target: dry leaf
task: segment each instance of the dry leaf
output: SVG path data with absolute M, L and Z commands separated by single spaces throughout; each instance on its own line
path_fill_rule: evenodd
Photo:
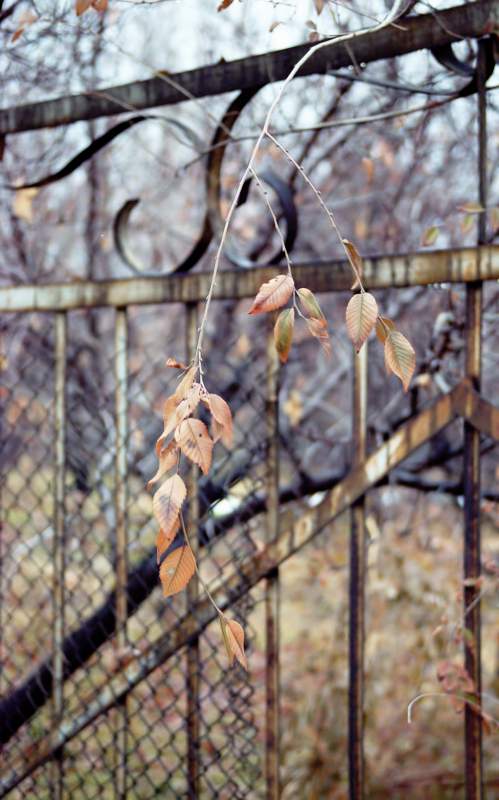
M 226 9 L 227 8 L 232 4 L 233 0 L 222 0 L 219 5 L 217 9 L 218 13 L 219 12 Z
M 189 418 L 181 422 L 175 433 L 175 437 L 179 445 L 182 452 L 192 461 L 199 466 L 206 476 L 210 468 L 212 458 L 213 442 L 209 435 L 206 425 L 200 420 Z
M 188 366 L 174 358 L 170 357 L 165 361 L 165 366 L 168 367 L 177 369 L 184 370 L 184 371 L 188 369 Z
M 355 280 L 351 287 L 352 291 L 360 287 L 360 279 L 362 279 L 363 273 L 363 261 L 354 244 L 350 241 L 343 238 L 342 242 L 345 248 L 351 265 L 356 275 Z
M 387 336 L 390 331 L 395 330 L 395 323 L 390 319 L 382 316 L 378 316 L 375 327 L 376 336 L 383 345 L 386 340 Z
M 190 547 L 184 545 L 177 548 L 169 555 L 165 559 L 161 565 L 160 570 L 160 578 L 163 589 L 163 596 L 167 597 L 177 593 L 183 589 L 188 583 L 194 574 L 196 566 L 194 557 Z
M 485 209 L 480 203 L 476 203 L 470 202 L 471 203 L 466 203 L 457 207 L 459 211 L 468 214 L 478 214 L 484 211 Z
M 221 439 L 224 445 L 230 449 L 233 443 L 233 425 L 232 414 L 229 406 L 223 398 L 215 394 L 208 394 L 203 400 L 211 412 L 215 425 L 217 436 L 214 441 Z
M 108 6 L 108 0 L 92 0 L 92 6 L 96 11 L 100 13 L 104 13 L 107 10 Z
M 280 313 L 274 327 L 274 343 L 281 362 L 285 364 L 288 358 L 292 343 L 294 326 L 294 321 L 295 313 L 293 308 L 284 310 Z
M 190 390 L 187 393 L 185 399 L 181 401 L 176 410 L 175 414 L 176 426 L 185 419 L 193 414 L 199 403 L 201 398 L 202 386 L 198 383 L 194 383 Z
M 322 12 L 325 6 L 325 0 L 314 0 L 314 6 L 317 14 L 320 15 Z
M 327 321 L 324 319 L 307 319 L 307 327 L 312 336 L 318 339 L 324 351 L 327 355 L 331 355 L 331 349 L 327 325 Z
M 230 667 L 236 658 L 245 669 L 248 670 L 248 665 L 244 650 L 244 631 L 241 625 L 236 620 L 230 620 L 223 615 L 219 616 L 223 637 L 229 660 Z
M 372 183 L 374 175 L 374 163 L 372 159 L 365 157 L 361 160 L 362 167 L 366 175 L 366 179 L 369 186 Z
M 27 28 L 32 24 L 37 21 L 38 18 L 37 15 L 30 11 L 21 14 L 18 21 L 18 26 L 11 38 L 11 42 L 13 43 L 19 39 Z
M 26 221 L 27 222 L 31 222 L 33 218 L 32 204 L 33 200 L 39 192 L 39 188 L 29 188 L 25 189 L 20 189 L 15 192 L 13 203 L 13 212 L 17 217 Z
M 158 456 L 159 460 L 158 468 L 156 474 L 147 482 L 147 489 L 149 490 L 153 484 L 160 480 L 164 475 L 178 463 L 178 457 L 177 448 L 174 442 L 172 441 L 165 448 L 160 451 Z
M 161 527 L 158 532 L 156 540 L 157 556 L 157 563 L 159 564 L 161 557 L 173 541 L 180 527 L 180 518 L 178 517 L 173 527 L 166 533 Z
M 281 274 L 261 286 L 253 303 L 248 313 L 253 315 L 270 311 L 280 308 L 286 304 L 292 295 L 294 290 L 294 283 L 292 277 L 288 274 Z
M 91 0 L 76 0 L 75 5 L 75 11 L 77 16 L 79 16 L 86 12 L 90 8 L 92 4 Z
M 357 352 L 358 353 L 363 344 L 366 340 L 375 325 L 378 314 L 377 302 L 372 294 L 366 292 L 362 292 L 353 296 L 348 303 L 346 311 L 346 320 L 347 330 Z
M 171 531 L 177 524 L 179 513 L 186 496 L 186 489 L 183 479 L 178 475 L 174 475 L 165 481 L 162 485 L 156 492 L 153 498 L 153 512 L 156 519 L 165 536 L 168 536 Z
M 297 291 L 304 314 L 314 319 L 326 319 L 314 294 L 308 288 L 302 288 Z
M 426 229 L 422 237 L 421 243 L 424 247 L 433 245 L 437 240 L 440 233 L 440 230 L 438 226 L 432 226 Z
M 385 365 L 388 373 L 392 372 L 399 377 L 403 384 L 404 392 L 408 389 L 416 364 L 415 352 L 409 341 L 399 331 L 391 331 L 386 339 L 384 352 L 385 356 Z
M 194 382 L 197 372 L 197 366 L 192 366 L 187 372 L 182 379 L 177 388 L 175 392 L 175 396 L 179 402 L 184 399 L 191 388 Z

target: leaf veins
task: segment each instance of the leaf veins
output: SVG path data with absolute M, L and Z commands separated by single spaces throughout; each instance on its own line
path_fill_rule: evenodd
M 167 597 L 180 592 L 188 584 L 194 573 L 196 568 L 195 560 L 192 551 L 186 544 L 177 548 L 169 555 L 165 559 L 161 565 L 160 570 L 160 578 L 163 589 L 163 596 Z
M 186 496 L 186 489 L 183 479 L 178 475 L 174 475 L 165 481 L 162 485 L 156 492 L 153 498 L 153 512 L 156 519 L 165 536 L 168 536 L 177 523 L 180 510 Z
M 408 389 L 416 364 L 415 352 L 412 346 L 405 336 L 397 331 L 391 331 L 387 337 L 385 343 L 384 351 L 385 359 L 385 364 L 388 374 L 392 372 L 399 377 L 403 384 L 404 392 Z
M 200 420 L 190 418 L 186 418 L 177 428 L 175 434 L 176 439 L 182 452 L 192 461 L 199 466 L 206 476 L 210 468 L 212 458 L 213 442 L 209 435 L 206 425 Z
M 261 286 L 253 303 L 248 313 L 251 315 L 268 312 L 279 308 L 285 305 L 293 294 L 294 288 L 294 282 L 292 278 L 289 274 L 282 274 L 277 276 Z
M 353 296 L 348 303 L 346 311 L 346 323 L 349 336 L 353 343 L 357 353 L 365 342 L 375 325 L 378 314 L 378 309 L 376 301 L 372 294 L 366 292 L 362 292 Z

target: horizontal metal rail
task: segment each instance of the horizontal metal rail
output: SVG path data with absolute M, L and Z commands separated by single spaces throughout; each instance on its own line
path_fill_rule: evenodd
M 118 86 L 87 89 L 84 93 L 0 110 L 0 135 L 70 124 L 74 122 L 178 103 L 189 99 L 217 95 L 237 90 L 256 88 L 285 79 L 297 62 L 310 49 L 310 45 L 300 45 L 286 49 L 227 62 L 223 61 L 189 71 L 171 74 L 159 71 L 150 79 Z M 358 32 L 346 48 L 343 42 L 334 42 L 311 57 L 300 70 L 299 77 L 314 74 L 323 74 L 342 67 L 396 57 L 422 49 L 450 44 L 464 38 L 478 38 L 494 30 L 498 22 L 498 4 L 493 0 L 479 0 L 448 9 L 407 18 L 395 29 L 391 26 L 375 31 Z
M 238 565 L 235 571 L 222 577 L 212 592 L 222 610 L 242 596 L 310 541 L 329 524 L 378 483 L 414 451 L 462 414 L 481 430 L 482 418 L 477 416 L 478 407 L 487 411 L 483 432 L 498 431 L 499 408 L 478 397 L 467 380 L 463 380 L 457 387 L 400 427 L 395 433 L 330 491 L 319 505 L 312 509 L 305 509 L 298 519 L 293 510 L 283 513 L 280 519 L 280 530 L 276 540 L 268 545 L 263 552 Z M 216 615 L 211 603 L 203 597 L 191 611 L 196 620 L 196 630 L 192 626 L 192 616 L 187 617 L 137 657 L 121 673 L 111 677 L 105 688 L 87 702 L 85 711 L 79 716 L 62 723 L 51 737 L 30 744 L 30 755 L 5 766 L 0 781 L 0 796 L 4 796 L 43 763 L 52 757 L 55 751 L 73 738 L 103 713 L 114 707 L 127 693 L 142 681 L 161 664 L 203 631 Z
M 32 285 L 0 288 L 0 312 L 52 311 L 94 307 L 123 307 L 131 305 L 202 302 L 208 293 L 211 277 L 209 272 L 195 274 L 160 276 L 96 282 L 81 282 L 68 284 Z M 481 280 L 499 279 L 499 245 L 485 246 L 365 258 L 363 281 L 366 288 L 375 289 L 426 285 L 444 283 L 465 283 Z M 294 264 L 293 271 L 296 284 L 306 286 L 315 292 L 349 291 L 352 281 L 350 267 L 346 261 L 338 260 Z M 213 295 L 214 299 L 240 299 L 254 297 L 261 284 L 281 272 L 283 267 L 270 266 L 219 272 Z

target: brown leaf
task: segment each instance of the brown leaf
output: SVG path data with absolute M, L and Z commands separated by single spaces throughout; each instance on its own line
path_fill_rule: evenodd
M 321 345 L 324 351 L 327 355 L 331 355 L 331 348 L 326 319 L 307 319 L 307 327 L 312 336 L 319 339 Z
M 281 307 L 285 305 L 293 294 L 294 288 L 294 283 L 292 277 L 288 274 L 281 274 L 261 286 L 253 303 L 248 313 L 251 315 L 268 312 Z
M 221 1 L 217 9 L 218 13 L 219 12 L 226 9 L 227 8 L 232 4 L 233 0 L 221 0 Z
M 38 18 L 37 15 L 30 11 L 21 14 L 18 21 L 18 26 L 11 38 L 11 42 L 13 43 L 19 39 L 27 28 L 32 24 L 37 21 Z
M 92 0 L 92 5 L 95 10 L 100 13 L 104 13 L 107 10 L 108 6 L 108 0 Z
M 372 183 L 374 175 L 374 163 L 372 159 L 365 157 L 362 160 L 362 167 L 366 175 L 366 179 L 369 186 Z
M 383 345 L 388 334 L 391 330 L 395 330 L 395 323 L 390 319 L 382 316 L 378 316 L 375 327 L 376 336 Z
M 156 540 L 157 556 L 157 563 L 159 564 L 161 557 L 173 541 L 180 527 L 180 519 L 178 516 L 174 526 L 166 533 L 161 527 L 158 532 Z
M 149 491 L 153 484 L 160 480 L 164 475 L 178 463 L 178 452 L 175 442 L 171 441 L 167 446 L 160 451 L 158 456 L 159 460 L 159 463 L 157 471 L 153 477 L 148 482 L 146 487 Z
M 485 210 L 483 206 L 479 203 L 470 202 L 457 206 L 458 210 L 464 213 L 469 214 L 479 214 Z
M 185 399 L 194 382 L 197 372 L 197 366 L 192 366 L 186 373 L 179 384 L 174 394 L 178 401 Z
M 224 445 L 230 449 L 233 443 L 233 425 L 232 414 L 229 406 L 223 398 L 215 394 L 208 394 L 203 400 L 209 409 L 216 424 L 215 428 L 217 435 L 214 441 L 221 439 Z
M 176 410 L 175 415 L 176 425 L 177 425 L 189 416 L 191 416 L 197 407 L 200 401 L 202 388 L 200 384 L 194 383 L 190 390 L 187 393 L 185 399 L 181 401 Z
M 245 670 L 249 670 L 244 650 L 244 631 L 242 627 L 237 621 L 229 619 L 223 615 L 219 616 L 223 637 L 229 660 L 230 667 L 236 658 Z
M 347 330 L 357 352 L 358 353 L 363 344 L 366 340 L 375 325 L 378 314 L 377 302 L 372 294 L 366 292 L 362 292 L 353 296 L 348 303 L 346 311 L 346 320 Z
M 181 422 L 175 433 L 175 437 L 179 445 L 182 452 L 192 461 L 199 466 L 206 476 L 210 468 L 212 458 L 213 442 L 209 435 L 206 425 L 201 421 L 196 419 L 188 418 Z
M 386 339 L 384 352 L 385 356 L 385 365 L 388 373 L 392 372 L 399 377 L 402 382 L 404 391 L 407 391 L 416 365 L 415 351 L 409 341 L 399 331 L 391 331 Z
M 165 559 L 161 565 L 160 570 L 160 578 L 163 589 L 163 596 L 167 597 L 177 593 L 183 589 L 189 582 L 195 572 L 195 560 L 192 551 L 186 544 L 177 548 L 169 555 Z
M 91 6 L 91 0 L 76 0 L 75 5 L 75 11 L 77 16 L 79 16 L 86 12 Z
M 294 326 L 294 321 L 295 313 L 293 308 L 280 312 L 274 327 L 274 343 L 281 363 L 286 363 L 288 358 L 292 343 Z
M 168 536 L 171 531 L 177 524 L 179 513 L 186 496 L 186 489 L 183 479 L 178 475 L 174 475 L 165 481 L 159 489 L 155 492 L 153 499 L 153 512 L 156 519 L 165 536 Z
M 351 287 L 352 291 L 360 287 L 359 277 L 362 278 L 363 274 L 363 261 L 354 244 L 347 239 L 343 239 L 342 241 L 348 256 L 351 265 L 356 275 L 355 280 Z
M 170 357 L 166 360 L 165 365 L 166 367 L 184 370 L 184 371 L 188 369 L 188 366 L 174 358 Z
M 314 4 L 316 12 L 319 16 L 321 14 L 325 6 L 325 0 L 314 0 Z
M 302 288 L 298 290 L 299 299 L 304 314 L 314 319 L 326 319 L 314 294 L 308 288 Z

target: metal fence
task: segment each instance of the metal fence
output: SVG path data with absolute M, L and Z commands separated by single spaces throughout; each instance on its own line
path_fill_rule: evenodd
M 225 365 L 225 387 L 216 387 L 230 402 L 235 414 L 236 448 L 218 459 L 213 476 L 199 481 L 194 469 L 189 471 L 189 526 L 197 532 L 196 550 L 217 603 L 241 619 L 249 636 L 249 649 L 258 652 L 257 630 L 263 630 L 261 693 L 252 677 L 238 669 L 228 672 L 219 646 L 216 615 L 194 580 L 186 594 L 165 603 L 158 595 L 151 503 L 143 485 L 154 469 L 148 456 L 158 432 L 150 420 L 168 391 L 161 365 L 167 353 L 190 359 L 195 335 L 198 306 L 206 296 L 210 276 L 203 273 L 54 286 L 0 288 L 0 307 L 7 331 L 0 399 L 2 406 L 2 536 L 0 604 L 3 660 L 0 711 L 3 767 L 0 796 L 30 798 L 161 797 L 279 798 L 279 568 L 342 514 L 350 513 L 349 614 L 349 778 L 351 798 L 364 796 L 363 719 L 366 562 L 365 496 L 417 449 L 457 419 L 464 419 L 464 593 L 465 663 L 480 705 L 480 600 L 475 579 L 480 575 L 480 433 L 499 438 L 499 410 L 480 395 L 482 282 L 499 279 L 499 248 L 486 244 L 482 222 L 477 248 L 366 259 L 363 283 L 370 288 L 421 286 L 439 283 L 466 283 L 466 363 L 461 382 L 403 423 L 382 444 L 368 453 L 366 410 L 368 406 L 367 348 L 353 361 L 354 383 L 352 406 L 353 456 L 348 473 L 327 486 L 316 484 L 287 489 L 281 475 L 293 473 L 293 454 L 279 428 L 278 390 L 279 374 L 269 333 L 246 357 L 234 340 L 218 343 L 214 358 Z M 469 704 L 464 711 L 466 798 L 483 797 L 482 716 Z M 254 296 L 260 285 L 280 270 L 268 267 L 222 272 L 215 288 L 215 301 L 236 301 Z M 322 293 L 348 290 L 351 280 L 345 263 L 295 265 L 295 282 Z M 479 201 L 486 207 L 486 145 L 484 72 L 474 75 L 480 109 Z M 150 346 L 139 332 L 152 329 L 161 346 Z M 320 489 L 326 493 L 314 506 L 302 500 Z M 241 392 L 240 369 L 249 375 Z M 94 331 L 87 344 L 81 331 Z

